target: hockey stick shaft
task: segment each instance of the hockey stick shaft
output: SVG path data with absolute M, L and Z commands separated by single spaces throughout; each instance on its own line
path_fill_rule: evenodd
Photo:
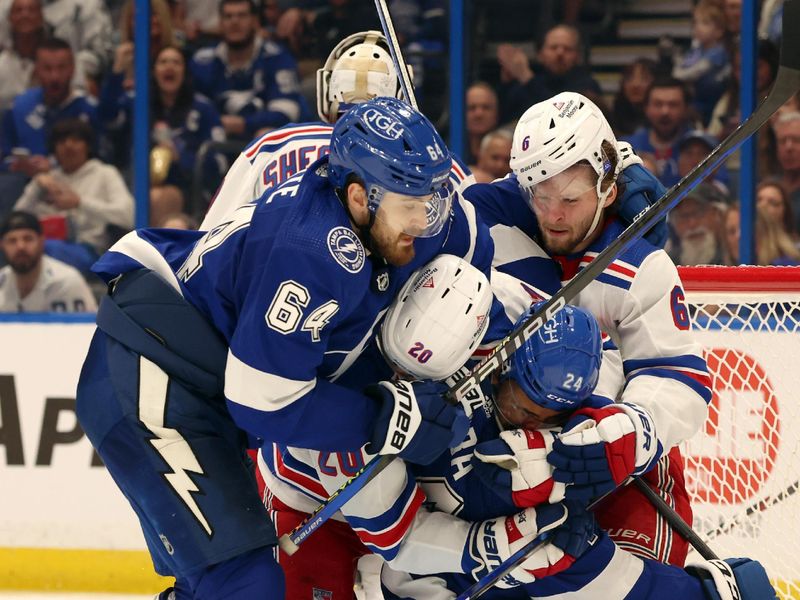
M 538 330 L 568 302 L 572 300 L 622 253 L 639 239 L 661 219 L 666 216 L 667 212 L 689 193 L 730 154 L 744 141 L 760 129 L 783 103 L 800 90 L 800 36 L 792 33 L 790 25 L 800 23 L 800 0 L 786 0 L 784 7 L 783 33 L 780 66 L 771 91 L 754 112 L 683 179 L 665 193 L 660 199 L 650 206 L 607 247 L 527 320 L 500 342 L 489 355 L 455 386 L 451 393 L 456 400 L 461 400 L 491 373 L 497 369 Z
M 672 507 L 668 505 L 664 499 L 660 496 L 642 479 L 636 478 L 633 483 L 651 503 L 674 531 L 680 535 L 690 543 L 705 560 L 717 560 L 718 556 L 713 551 Z
M 333 516 L 356 494 L 360 491 L 393 461 L 395 455 L 380 455 L 373 458 L 352 477 L 348 480 L 324 502 L 320 505 L 297 526 L 290 532 L 282 535 L 279 539 L 279 547 L 288 555 L 293 555 L 308 536 L 318 529 Z
M 388 7 L 385 0 L 375 0 L 375 4 L 384 34 L 387 39 L 391 56 L 400 81 L 401 87 L 407 101 L 413 108 L 418 109 L 416 98 L 407 66 L 401 51 L 398 38 L 396 34 Z
M 611 244 L 527 320 L 499 343 L 494 350 L 448 392 L 450 399 L 455 402 L 462 400 L 488 376 L 505 362 L 528 339 L 604 270 L 620 254 L 636 241 L 684 197 L 746 139 L 755 133 L 786 100 L 800 89 L 800 36 L 787 40 L 791 36 L 787 23 L 800 21 L 800 0 L 787 0 L 784 5 L 784 33 L 781 52 L 781 61 L 776 80 L 769 95 L 759 106 L 756 111 L 684 178 L 648 209 Z M 344 485 L 293 531 L 282 536 L 282 545 L 293 551 L 306 538 L 317 529 L 391 462 L 393 455 L 374 459 Z M 412 105 L 417 106 L 404 61 L 400 67 L 402 57 L 385 0 L 375 0 L 381 20 L 403 88 Z

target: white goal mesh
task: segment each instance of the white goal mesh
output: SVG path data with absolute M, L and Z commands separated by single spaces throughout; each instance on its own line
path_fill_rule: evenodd
M 713 398 L 704 428 L 685 445 L 687 482 L 693 503 L 695 530 L 721 558 L 747 556 L 763 563 L 782 598 L 800 598 L 800 411 L 800 267 L 697 267 L 680 269 L 692 322 L 704 352 L 712 378 Z

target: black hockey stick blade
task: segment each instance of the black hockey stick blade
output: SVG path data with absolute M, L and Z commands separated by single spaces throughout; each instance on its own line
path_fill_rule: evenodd
M 644 211 L 621 233 L 619 237 L 600 253 L 526 321 L 508 335 L 465 377 L 459 381 L 450 393 L 455 400 L 460 400 L 476 387 L 491 373 L 497 369 L 537 331 L 565 305 L 606 269 L 611 263 L 649 230 L 716 168 L 745 140 L 757 132 L 788 99 L 800 90 L 800 36 L 794 34 L 792 24 L 800 24 L 800 0 L 788 0 L 784 3 L 783 28 L 780 64 L 774 84 L 769 94 L 748 118 L 687 175 Z

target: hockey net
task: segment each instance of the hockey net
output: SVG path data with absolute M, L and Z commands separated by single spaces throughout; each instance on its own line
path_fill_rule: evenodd
M 694 529 L 720 557 L 749 557 L 761 561 L 782 598 L 800 598 L 800 400 L 800 267 L 691 267 L 681 269 L 692 326 L 701 342 L 712 378 L 713 396 L 705 426 L 685 446 L 687 484 L 693 501 Z

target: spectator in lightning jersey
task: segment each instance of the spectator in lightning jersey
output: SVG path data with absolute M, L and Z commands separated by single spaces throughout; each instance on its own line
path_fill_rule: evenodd
M 506 248 L 504 255 L 496 251 L 494 266 L 525 280 L 539 272 L 531 265 L 549 256 L 559 265 L 561 282 L 568 282 L 619 236 L 631 218 L 617 200 L 618 195 L 629 197 L 653 184 L 653 177 L 635 163 L 635 155 L 620 152 L 614 136 L 603 114 L 591 101 L 578 93 L 566 92 L 531 107 L 520 120 L 514 134 L 511 164 L 513 175 L 493 184 L 475 184 L 464 193 L 490 228 L 496 248 Z M 591 311 L 618 346 L 622 356 L 626 383 L 618 401 L 635 408 L 637 417 L 628 424 L 635 430 L 624 467 L 600 466 L 613 476 L 591 489 L 572 486 L 573 493 L 596 497 L 611 489 L 630 475 L 640 475 L 688 521 L 692 520 L 683 474 L 683 460 L 677 447 L 701 428 L 711 396 L 710 380 L 700 346 L 694 341 L 682 285 L 675 266 L 661 248 L 641 238 L 625 251 L 573 300 Z M 646 557 L 682 565 L 687 554 L 687 542 L 671 532 L 664 520 L 640 498 L 641 492 L 628 486 L 606 500 L 598 511 L 599 523 L 621 547 Z M 598 449 L 592 445 L 565 450 L 565 454 L 588 454 Z M 559 474 L 563 481 L 573 481 L 576 476 L 566 465 Z M 663 244 L 663 229 L 650 233 L 657 243 Z M 592 443 L 604 445 L 600 437 Z
M 259 23 L 255 3 L 251 0 L 221 0 L 219 5 L 221 41 L 215 46 L 198 50 L 189 65 L 197 90 L 213 100 L 222 116 L 226 134 L 232 138 L 248 138 L 265 128 L 276 128 L 291 122 L 299 122 L 306 118 L 307 108 L 300 91 L 296 63 L 287 50 L 275 42 L 263 40 L 258 34 Z
M 320 595 L 345 595 L 352 588 L 354 558 L 370 550 L 387 561 L 382 570 L 385 598 L 451 599 L 529 539 L 532 531 L 547 530 L 567 486 L 554 482 L 546 457 L 570 413 L 587 414 L 613 402 L 595 392 L 608 392 L 621 380 L 609 379 L 599 387 L 601 335 L 596 321 L 587 310 L 568 305 L 518 349 L 500 374 L 498 386 L 485 385 L 464 397 L 462 405 L 471 418 L 471 428 L 464 442 L 429 465 L 406 465 L 396 460 L 343 506 L 340 513 L 306 538 L 292 557 L 281 552 L 279 560 L 287 577 L 287 598 L 309 598 L 315 588 Z M 482 274 L 453 256 L 440 256 L 413 275 L 387 312 L 377 342 L 339 381 L 384 377 L 389 364 L 403 378 L 434 379 L 449 375 L 476 347 L 484 329 L 491 293 Z M 671 598 L 678 592 L 685 600 L 717 600 L 728 597 L 701 581 L 703 577 L 655 561 L 639 559 L 615 546 L 579 506 L 569 502 L 566 523 L 557 530 L 547 550 L 537 553 L 486 594 L 489 599 L 531 598 L 562 594 L 620 599 Z M 265 499 L 280 534 L 290 531 L 311 509 L 372 458 L 368 448 L 348 453 L 316 452 L 277 445 L 262 449 L 258 467 L 269 484 Z M 742 596 L 753 600 L 770 588 L 760 565 L 746 560 L 742 575 L 760 583 Z M 541 304 L 524 311 L 515 325 L 520 326 Z M 725 569 L 705 564 L 698 568 L 713 572 Z M 537 523 L 527 530 L 523 518 Z M 463 369 L 450 378 L 450 383 L 463 375 Z
M 308 167 L 310 163 L 328 152 L 333 123 L 352 106 L 378 96 L 402 98 L 402 93 L 385 37 L 379 31 L 365 31 L 348 36 L 335 47 L 317 74 L 317 109 L 321 122 L 288 125 L 280 129 L 269 132 L 252 141 L 232 165 L 209 210 L 201 225 L 200 230 L 208 230 L 221 223 L 224 216 L 239 207 L 260 197 L 263 193 Z M 460 187 L 470 172 L 454 158 L 452 177 L 455 185 Z

